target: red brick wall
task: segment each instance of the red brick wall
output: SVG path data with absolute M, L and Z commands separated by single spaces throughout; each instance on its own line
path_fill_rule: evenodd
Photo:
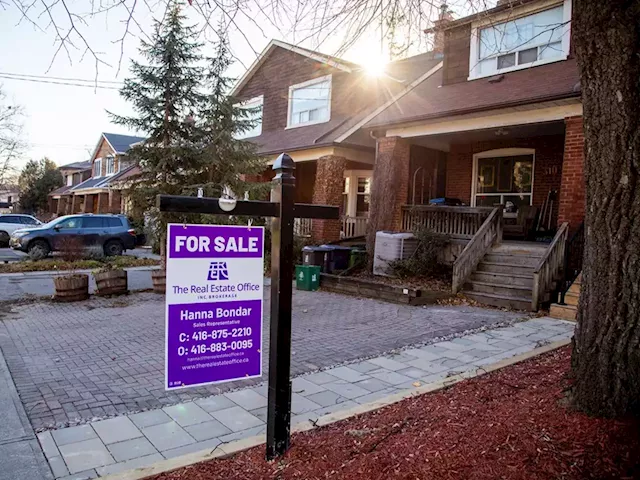
M 412 203 L 413 199 L 413 184 L 414 174 L 416 174 L 415 191 L 415 204 L 427 204 L 431 198 L 436 198 L 444 195 L 445 183 L 441 170 L 444 168 L 442 160 L 446 160 L 446 153 L 421 146 L 415 145 L 411 145 L 411 151 L 407 198 L 407 203 Z M 422 183 L 424 173 L 424 186 Z
M 336 156 L 326 156 L 318 159 L 313 194 L 313 204 L 320 204 L 338 206 L 342 206 L 343 200 L 343 182 L 345 166 L 347 162 L 345 158 Z M 312 236 L 314 241 L 319 242 L 326 242 L 340 239 L 340 233 L 341 225 L 339 220 L 324 220 L 314 219 L 312 222 Z
M 584 220 L 586 202 L 584 168 L 584 148 L 583 119 L 579 117 L 570 117 L 565 119 L 566 128 L 565 133 L 564 158 L 559 206 L 558 224 L 569 222 L 571 228 L 576 228 Z
M 443 66 L 443 85 L 467 81 L 469 74 L 469 61 L 470 47 L 471 27 L 469 23 L 446 31 Z
M 446 179 L 446 196 L 460 199 L 466 203 L 471 204 L 473 161 L 474 154 L 490 150 L 506 148 L 530 148 L 535 149 L 535 157 L 533 195 L 533 205 L 541 207 L 551 189 L 560 191 L 563 168 L 564 135 L 551 135 L 547 136 L 508 140 L 508 139 L 452 145 L 448 157 Z M 557 218 L 558 212 L 558 198 L 554 203 L 554 213 L 553 218 Z

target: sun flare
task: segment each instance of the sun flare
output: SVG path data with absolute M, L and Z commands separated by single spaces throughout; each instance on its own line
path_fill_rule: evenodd
M 387 62 L 381 55 L 368 53 L 362 55 L 360 60 L 368 75 L 373 76 L 379 76 L 384 74 Z

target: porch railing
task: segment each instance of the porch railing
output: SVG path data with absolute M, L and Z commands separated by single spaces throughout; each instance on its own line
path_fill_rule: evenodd
M 543 300 L 544 293 L 550 291 L 553 282 L 559 280 L 561 271 L 564 264 L 566 243 L 568 236 L 568 223 L 564 222 L 559 228 L 552 242 L 547 249 L 545 253 L 538 263 L 534 272 L 534 276 L 532 298 L 532 310 L 537 311 Z
M 584 231 L 585 229 L 584 222 L 581 223 L 574 233 L 569 237 L 565 249 L 565 255 L 563 271 L 563 278 L 559 286 L 560 295 L 559 304 L 565 305 L 565 297 L 567 292 L 582 270 L 583 266 L 584 252 L 584 244 L 585 240 Z
M 345 216 L 341 218 L 342 222 L 342 232 L 343 238 L 350 238 L 362 236 L 366 235 L 367 226 L 368 222 L 368 217 L 353 217 Z
M 454 294 L 459 292 L 466 280 L 476 268 L 478 264 L 487 252 L 494 244 L 502 242 L 503 210 L 501 206 L 496 208 L 493 208 L 473 237 L 467 244 L 462 252 L 454 262 L 452 280 L 452 290 Z
M 409 205 L 402 206 L 402 229 L 409 232 L 419 225 L 425 226 L 438 233 L 446 234 L 460 238 L 466 238 L 471 239 L 477 232 L 494 209 L 493 207 L 465 207 L 443 206 Z
M 311 237 L 312 233 L 312 219 L 308 218 L 294 218 L 294 236 L 298 237 L 302 237 L 306 238 Z

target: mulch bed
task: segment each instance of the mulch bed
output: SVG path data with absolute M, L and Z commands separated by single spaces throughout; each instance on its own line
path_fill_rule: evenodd
M 303 479 L 453 479 L 640 479 L 640 426 L 636 420 L 621 421 L 591 418 L 568 408 L 565 401 L 571 350 L 567 347 L 509 368 L 455 385 L 445 390 L 409 399 L 377 411 L 294 436 L 291 449 L 281 461 L 269 462 L 264 461 L 264 445 L 228 458 L 206 462 L 153 477 L 154 480 Z
M 430 291 L 447 292 L 451 292 L 451 272 L 444 272 L 439 274 L 435 274 L 431 277 L 406 277 L 402 278 L 394 277 L 377 276 L 365 271 L 360 271 L 352 275 L 353 278 L 357 278 L 378 283 L 385 285 L 425 290 Z

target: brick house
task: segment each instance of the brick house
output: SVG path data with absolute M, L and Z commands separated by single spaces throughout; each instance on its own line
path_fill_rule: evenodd
M 50 213 L 57 216 L 76 213 L 124 213 L 125 207 L 121 192 L 123 181 L 136 173 L 138 167 L 127 161 L 126 153 L 133 145 L 144 140 L 144 138 L 133 136 L 108 133 L 102 133 L 97 143 L 90 160 L 59 167 L 65 179 L 65 185 L 49 194 L 49 205 Z

